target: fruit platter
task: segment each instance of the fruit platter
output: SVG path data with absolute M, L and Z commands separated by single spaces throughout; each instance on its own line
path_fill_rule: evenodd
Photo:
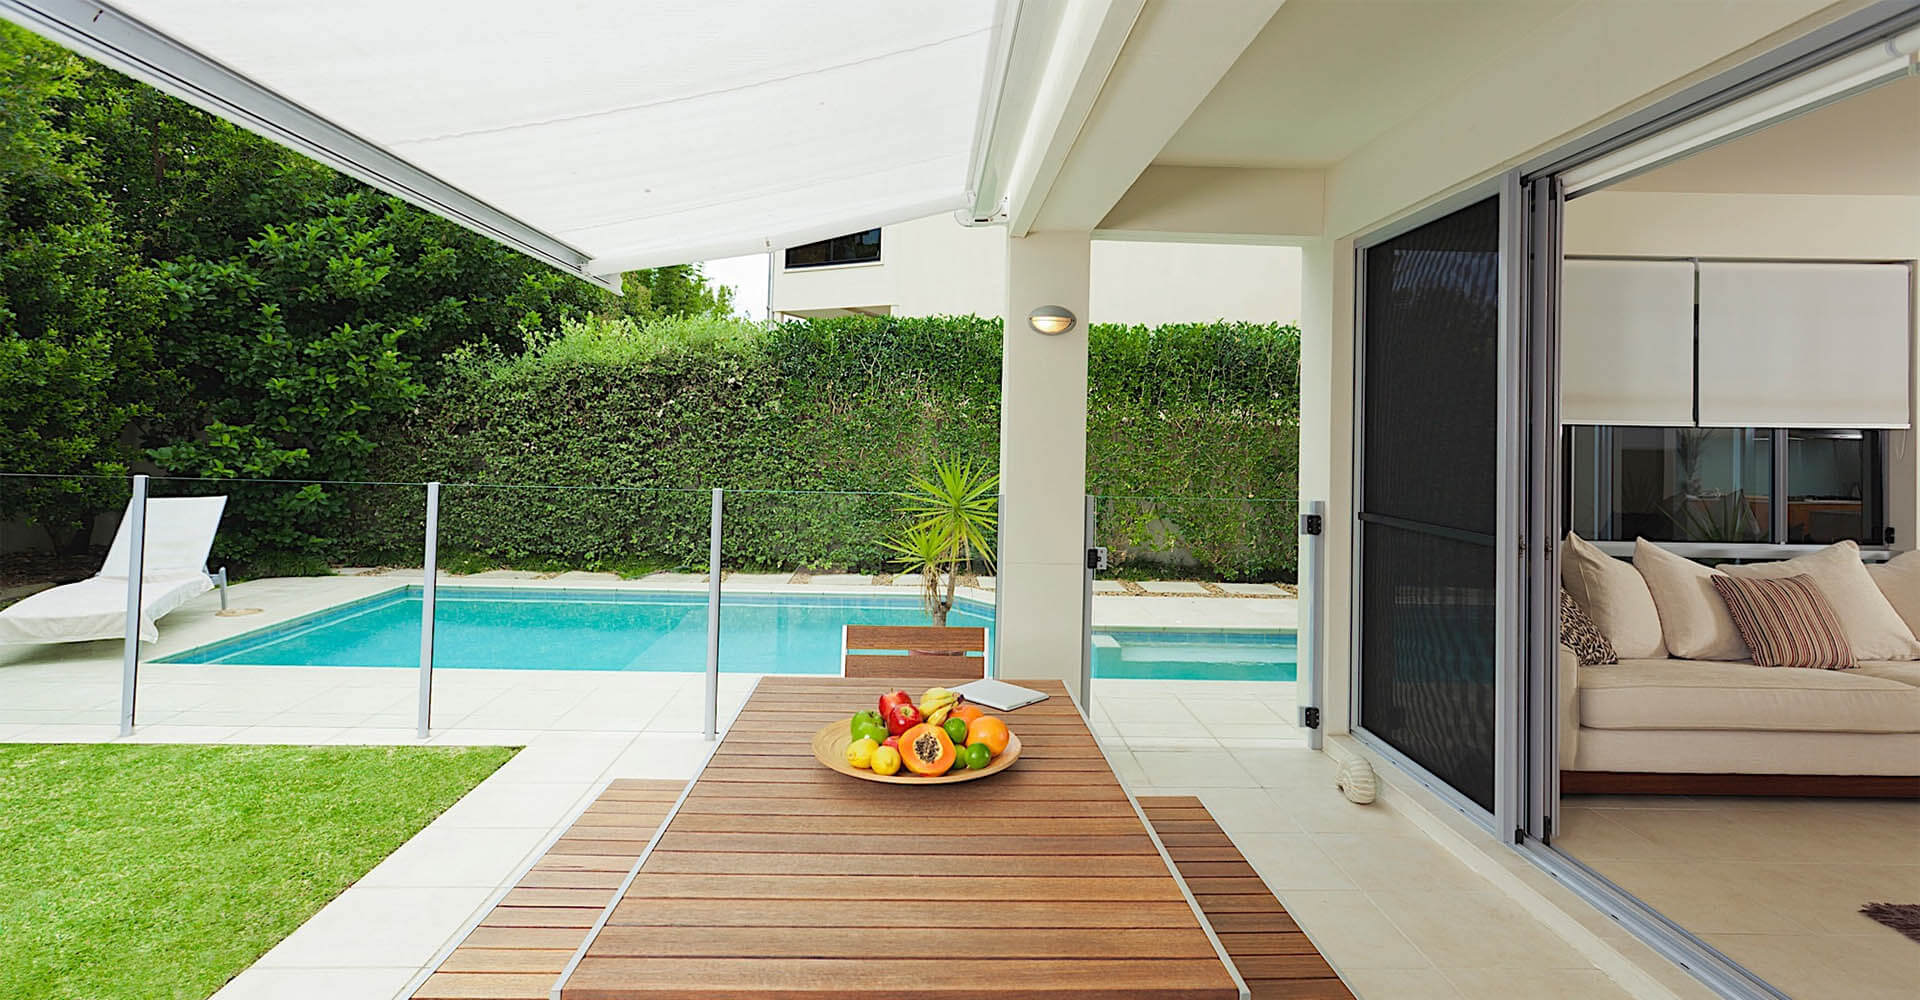
M 976 780 L 1002 771 L 1019 758 L 1020 742 L 1001 719 L 987 714 L 952 690 L 935 686 L 915 701 L 905 690 L 880 695 L 876 708 L 857 712 L 848 720 L 829 723 L 813 735 L 812 746 L 816 758 L 829 768 L 857 778 L 894 784 L 937 784 Z

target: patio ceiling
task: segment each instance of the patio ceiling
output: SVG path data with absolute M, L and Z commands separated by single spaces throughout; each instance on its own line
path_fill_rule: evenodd
M 583 276 L 773 249 L 960 207 L 966 202 L 981 126 L 1000 75 L 1002 5 L 994 0 L 919 4 L 880 0 L 676 0 L 639 4 L 584 0 L 537 5 L 483 0 L 452 6 L 416 0 L 124 0 L 108 5 L 58 0 L 0 0 L 0 15 L 496 239 Z

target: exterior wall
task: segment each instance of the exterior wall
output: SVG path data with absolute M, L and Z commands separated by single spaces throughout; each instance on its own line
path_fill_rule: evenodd
M 1322 355 L 1303 353 L 1302 383 L 1330 385 L 1327 421 L 1318 426 L 1303 418 L 1302 481 L 1328 483 L 1325 725 L 1331 733 L 1345 730 L 1351 705 L 1353 542 L 1354 268 L 1353 239 L 1726 69 L 1865 5 L 1855 2 L 1827 5 L 1814 0 L 1623 4 L 1590 0 L 1545 23 L 1521 51 L 1491 62 L 1484 76 L 1458 93 L 1441 96 L 1425 113 L 1382 136 L 1338 164 L 1328 175 L 1326 233 L 1332 239 L 1331 274 L 1331 350 Z M 1326 446 L 1308 446 L 1307 437 L 1324 435 Z
M 1144 324 L 1222 320 L 1299 322 L 1301 297 L 1298 250 L 1294 247 L 1096 240 L 1092 245 L 1090 321 Z M 787 271 L 775 265 L 771 306 L 773 313 L 804 314 L 854 308 L 883 309 L 895 315 L 998 315 L 1007 307 L 1007 236 L 1004 227 L 965 227 L 943 214 L 883 228 L 881 262 Z

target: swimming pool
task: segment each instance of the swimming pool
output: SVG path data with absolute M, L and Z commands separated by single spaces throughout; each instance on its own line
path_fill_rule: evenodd
M 687 672 L 705 669 L 707 597 L 702 593 L 635 590 L 573 590 L 443 586 L 436 589 L 435 668 Z M 720 667 L 730 673 L 838 674 L 842 624 L 911 625 L 927 623 L 916 595 L 729 594 L 723 599 Z M 384 667 L 418 667 L 422 588 L 410 585 L 163 658 L 163 663 Z M 1117 630 L 1095 633 L 1095 677 L 1185 679 L 1290 680 L 1294 677 L 1294 638 L 1291 634 Z M 949 617 L 949 625 L 992 627 L 992 605 L 961 599 Z

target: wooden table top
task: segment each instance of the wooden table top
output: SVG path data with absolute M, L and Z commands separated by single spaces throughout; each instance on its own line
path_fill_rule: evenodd
M 976 782 L 914 788 L 858 780 L 818 765 L 809 744 L 818 727 L 873 705 L 879 694 L 897 687 L 918 694 L 930 680 L 764 677 L 560 988 L 562 1000 L 875 997 L 1156 998 L 1235 1000 L 1240 990 L 1067 692 L 1058 681 L 1015 681 L 1053 695 L 1047 701 L 1002 715 L 1024 743 L 1021 759 L 1008 770 Z

